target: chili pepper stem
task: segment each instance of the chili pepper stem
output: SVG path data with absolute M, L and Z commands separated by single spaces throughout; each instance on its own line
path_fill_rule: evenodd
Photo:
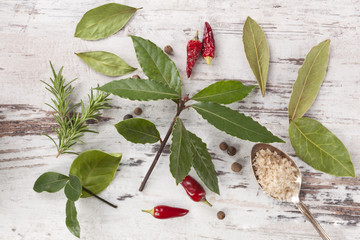
M 213 58 L 211 57 L 204 57 L 205 60 L 208 65 L 210 65 L 211 62 Z
M 152 210 L 141 210 L 142 212 L 146 212 L 152 214 L 150 215 L 154 216 L 154 209 L 150 209 Z
M 204 198 L 200 201 L 206 204 L 211 207 L 212 207 L 212 204 L 209 202 L 208 202 L 206 198 Z

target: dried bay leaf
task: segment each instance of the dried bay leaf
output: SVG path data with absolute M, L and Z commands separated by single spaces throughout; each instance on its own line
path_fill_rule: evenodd
M 249 64 L 258 82 L 263 98 L 265 95 L 266 85 L 269 63 L 269 48 L 265 34 L 261 27 L 251 18 L 247 16 L 243 29 L 243 41 L 245 53 Z
M 137 118 L 131 118 L 133 119 L 128 119 L 120 122 L 115 125 L 115 127 L 120 134 L 127 140 L 134 143 L 143 143 L 141 144 L 150 143 L 154 143 L 159 141 L 160 137 L 160 135 L 154 123 L 151 122 L 145 119 Z
M 69 180 L 64 189 L 64 192 L 66 196 L 69 200 L 74 202 L 78 200 L 80 198 L 82 191 L 82 187 L 80 179 L 76 176 L 72 175 L 69 175 Z
M 307 55 L 304 62 L 302 66 L 299 70 L 297 79 L 293 86 L 293 90 L 288 107 L 289 117 L 290 122 L 297 118 L 302 117 L 311 106 L 313 103 L 318 93 L 322 83 L 325 77 L 328 63 L 329 56 L 330 40 L 328 39 L 313 47 Z
M 79 238 L 80 238 L 80 226 L 77 217 L 77 211 L 75 205 L 75 204 L 73 201 L 67 200 L 66 207 L 66 225 L 70 232 L 75 236 Z
M 69 177 L 65 175 L 59 173 L 53 172 L 47 172 L 43 174 L 42 174 L 36 181 L 34 185 L 33 190 L 39 193 L 43 191 L 47 192 L 52 193 L 56 192 L 60 190 L 65 186 L 69 179 Z
M 355 170 L 348 151 L 344 145 L 333 133 L 320 123 L 318 121 L 308 118 L 296 118 L 290 123 L 289 130 L 289 135 L 291 143 L 297 155 L 308 164 L 313 167 L 313 168 L 326 173 L 337 176 L 350 176 L 355 177 Z

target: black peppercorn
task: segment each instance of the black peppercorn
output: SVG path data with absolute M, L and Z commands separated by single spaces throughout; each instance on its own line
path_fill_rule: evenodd
M 173 55 L 173 48 L 169 45 L 168 45 L 164 47 L 164 52 L 168 54 L 169 55 Z
M 225 217 L 225 213 L 223 211 L 219 211 L 217 214 L 217 218 L 221 220 L 223 220 Z
M 123 119 L 124 120 L 130 119 L 134 117 L 130 114 L 126 114 Z
M 142 109 L 139 107 L 138 107 L 134 109 L 134 114 L 137 115 L 141 115 L 142 113 Z
M 237 162 L 234 162 L 231 166 L 232 171 L 236 172 L 240 172 L 242 169 L 242 165 Z
M 235 147 L 231 146 L 227 149 L 227 151 L 228 155 L 233 156 L 235 155 L 237 151 Z
M 224 151 L 228 149 L 228 145 L 224 142 L 222 142 L 221 144 L 220 142 L 219 148 Z

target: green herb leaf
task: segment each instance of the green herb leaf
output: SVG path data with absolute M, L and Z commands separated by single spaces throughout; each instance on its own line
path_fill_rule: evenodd
M 258 82 L 263 97 L 265 96 L 265 92 L 269 63 L 269 48 L 265 34 L 261 27 L 251 18 L 247 16 L 243 29 L 243 40 L 245 53 L 249 64 Z
M 82 191 L 82 187 L 80 179 L 76 176 L 72 175 L 69 175 L 69 180 L 64 189 L 64 192 L 68 200 L 75 202 L 76 201 L 80 198 Z
M 112 35 L 124 27 L 125 25 L 130 19 L 138 9 L 124 5 L 119 4 L 115 3 L 109 3 L 90 10 L 86 12 L 80 21 L 77 25 L 76 30 L 74 36 L 86 40 L 96 40 L 108 37 Z
M 226 81 L 221 81 L 214 83 L 195 94 L 191 99 L 202 102 L 213 102 L 221 104 L 229 104 L 234 102 L 239 101 L 246 97 L 256 86 L 244 86 L 240 81 L 228 80 L 224 80 Z
M 96 71 L 108 76 L 119 76 L 127 74 L 132 72 L 137 69 L 128 65 L 123 59 L 112 53 L 103 51 L 92 51 L 90 52 L 75 53 L 75 54 Z
M 181 80 L 180 75 L 174 62 L 163 51 L 163 50 L 150 41 L 137 36 L 131 36 L 136 53 L 137 58 L 140 65 L 143 71 L 147 77 L 153 80 L 166 85 L 170 88 L 175 90 L 177 93 L 181 94 Z
M 151 122 L 147 120 L 139 118 L 131 118 L 133 119 L 128 119 L 120 122 L 115 125 L 115 126 L 117 130 L 125 139 L 134 143 L 143 143 L 141 144 L 150 143 L 154 143 L 160 140 L 160 135 L 155 125 Z
M 220 194 L 218 183 L 218 180 L 213 162 L 211 157 L 208 151 L 207 152 L 207 147 L 205 143 L 198 137 L 195 134 L 188 131 L 188 134 L 190 138 L 190 143 L 193 155 L 193 166 L 197 174 L 205 185 L 213 192 Z
M 322 83 L 325 77 L 328 63 L 329 56 L 330 40 L 325 40 L 316 46 L 312 48 L 306 57 L 304 62 L 302 66 L 299 70 L 297 79 L 293 86 L 293 91 L 290 100 L 288 109 L 289 113 L 289 120 L 291 121 L 295 119 L 303 116 L 313 103 L 318 93 Z
M 80 227 L 79 223 L 77 219 L 77 213 L 76 209 L 75 204 L 73 201 L 67 200 L 66 207 L 66 225 L 70 232 L 75 236 L 79 238 L 80 238 Z
M 62 189 L 66 184 L 69 178 L 68 176 L 59 173 L 53 172 L 47 172 L 43 174 L 36 180 L 36 181 L 34 185 L 33 190 L 39 193 L 45 191 L 51 193 L 57 192 L 58 191 Z
M 97 194 L 106 189 L 113 179 L 120 162 L 122 154 L 108 154 L 104 152 L 97 150 L 90 150 L 81 153 L 73 162 L 70 168 L 70 174 L 77 176 L 81 180 L 82 186 L 86 188 L 95 194 Z M 83 190 L 81 197 L 83 198 L 90 197 L 90 194 Z
M 102 91 L 114 94 L 114 95 L 132 100 L 140 100 L 147 101 L 151 100 L 170 99 L 179 99 L 180 97 L 178 93 L 171 89 L 167 86 L 157 82 L 151 80 L 145 79 L 136 79 L 126 78 L 128 79 L 117 80 L 113 81 L 102 86 L 97 88 Z
M 172 142 L 170 148 L 171 153 L 170 156 L 170 170 L 172 174 L 176 181 L 176 184 L 179 184 L 188 174 L 191 168 L 193 156 L 191 148 L 190 139 L 187 131 L 183 123 L 179 117 L 177 117 L 172 133 Z
M 220 130 L 238 138 L 255 142 L 271 143 L 272 142 L 284 142 L 283 140 L 275 136 L 264 127 L 250 117 L 248 117 L 243 114 L 221 105 L 214 103 L 207 103 L 199 103 L 191 105 L 201 116 L 211 124 Z
M 355 177 L 355 170 L 348 151 L 344 145 L 333 133 L 320 123 L 318 121 L 308 118 L 297 118 L 290 123 L 289 130 L 289 135 L 291 143 L 297 155 L 308 164 L 313 167 L 313 168 L 326 173 L 337 176 L 350 176 Z

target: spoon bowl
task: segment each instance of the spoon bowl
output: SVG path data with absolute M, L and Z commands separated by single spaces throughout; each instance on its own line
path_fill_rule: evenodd
M 297 192 L 296 196 L 292 197 L 291 200 L 286 202 L 293 202 L 303 214 L 312 224 L 322 238 L 322 239 L 326 240 L 330 240 L 329 236 L 328 236 L 324 230 L 316 220 L 305 205 L 302 202 L 299 197 L 301 186 L 301 173 L 298 167 L 295 163 L 287 154 L 272 145 L 261 143 L 258 144 L 254 145 L 251 151 L 251 167 L 254 175 L 261 189 L 269 196 L 277 200 L 282 201 L 284 201 L 278 198 L 271 195 L 271 193 L 266 192 L 260 184 L 259 179 L 256 173 L 256 169 L 253 163 L 254 163 L 255 157 L 256 157 L 256 153 L 260 151 L 261 150 L 265 150 L 269 149 L 271 152 L 275 152 L 282 158 L 286 158 L 297 171 L 296 172 L 297 179 L 296 180 L 298 192 Z

